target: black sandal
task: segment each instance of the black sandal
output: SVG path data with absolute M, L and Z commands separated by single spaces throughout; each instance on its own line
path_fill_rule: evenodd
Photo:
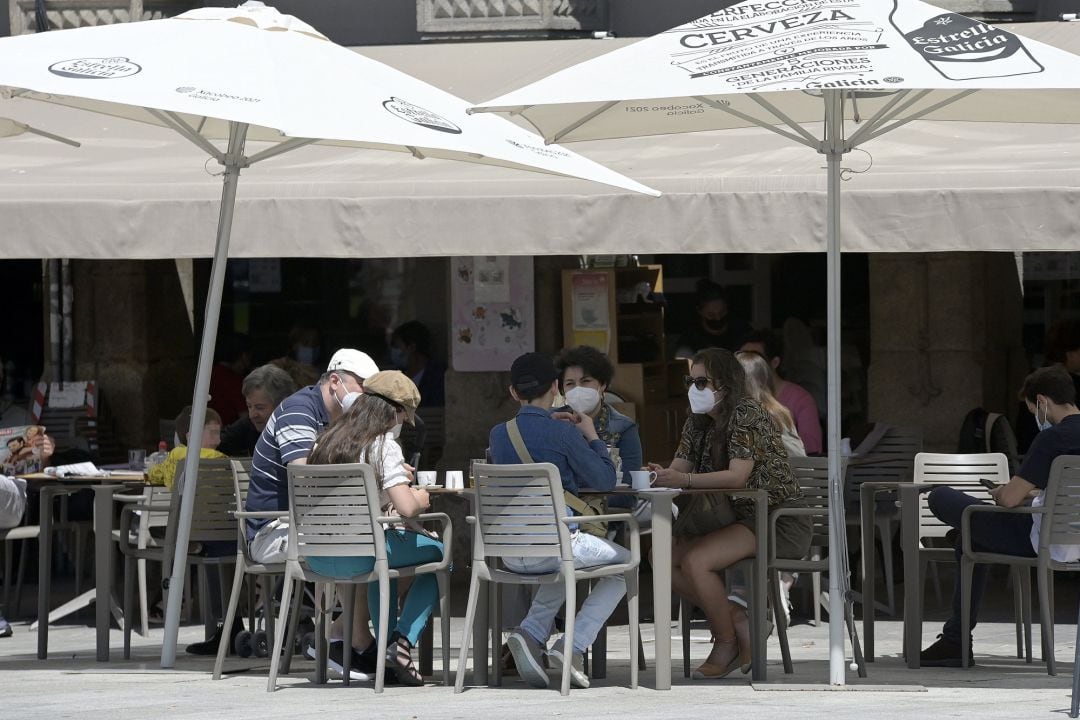
M 406 639 L 395 632 L 388 643 L 386 657 L 388 666 L 393 672 L 401 685 L 416 686 L 421 686 L 425 683 L 423 677 L 416 668 L 411 657 L 412 644 Z

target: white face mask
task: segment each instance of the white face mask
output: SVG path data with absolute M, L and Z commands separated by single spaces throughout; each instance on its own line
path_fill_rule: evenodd
M 598 406 L 600 402 L 600 393 L 595 389 L 590 387 L 578 386 L 567 391 L 565 395 L 566 402 L 575 412 L 583 414 L 591 414 Z
M 1035 416 L 1037 425 L 1039 430 L 1042 431 L 1049 429 L 1052 425 L 1048 418 L 1048 413 L 1043 403 L 1039 403 L 1037 407 Z M 1041 409 L 1043 416 L 1042 420 L 1039 419 L 1039 412 Z
M 332 393 L 335 399 L 341 408 L 342 412 L 346 412 L 356 401 L 363 393 L 356 391 L 347 391 L 343 396 L 339 398 L 336 393 Z M 344 390 L 344 385 L 341 386 Z
M 715 391 L 708 389 L 699 389 L 695 386 L 691 386 L 688 391 L 688 397 L 691 410 L 694 414 L 705 414 L 709 412 L 716 406 L 717 402 Z
M 398 439 L 400 437 L 403 427 L 403 423 L 398 423 L 390 431 L 394 439 Z

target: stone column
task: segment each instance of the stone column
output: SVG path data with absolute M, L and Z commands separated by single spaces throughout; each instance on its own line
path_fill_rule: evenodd
M 175 263 L 170 260 L 154 261 L 74 261 L 75 302 L 74 307 L 76 378 L 97 380 L 99 390 L 99 405 L 114 423 L 119 444 L 124 447 L 153 447 L 158 440 L 158 419 L 175 417 L 181 408 L 191 402 L 194 379 L 196 348 Z
M 960 253 L 884 254 L 870 255 L 871 353 L 869 369 L 869 421 L 923 427 L 926 450 L 955 452 L 960 426 L 967 411 L 978 406 L 1014 417 L 1016 390 L 1024 372 L 1021 338 L 1022 296 L 1012 253 Z

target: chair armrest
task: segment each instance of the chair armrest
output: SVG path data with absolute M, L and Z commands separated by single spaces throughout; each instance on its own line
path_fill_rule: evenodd
M 450 561 L 452 557 L 453 541 L 452 537 L 453 533 L 451 520 L 446 513 L 423 513 L 412 517 L 396 516 L 384 516 L 376 518 L 377 522 L 385 525 L 401 523 L 407 521 L 415 521 L 420 523 L 437 521 L 441 524 L 442 534 L 440 538 L 443 545 L 443 559 L 440 565 L 445 567 Z
M 238 519 L 279 519 L 286 520 L 289 518 L 287 511 L 246 511 L 230 510 L 228 515 Z
M 769 556 L 768 560 L 770 564 L 777 559 L 776 554 L 776 534 L 777 520 L 782 517 L 815 517 L 819 516 L 824 517 L 828 517 L 828 508 L 798 507 L 781 507 L 771 512 L 769 516 L 768 540 Z M 786 560 L 796 558 L 782 558 Z
M 971 546 L 970 532 L 971 515 L 976 512 L 985 513 L 1039 515 L 1044 514 L 1047 508 L 1026 506 L 1011 508 L 1006 508 L 995 505 L 968 505 L 962 512 L 960 529 L 962 541 L 962 550 L 964 555 L 970 555 L 974 552 Z
M 637 526 L 637 522 L 633 515 L 628 513 L 619 513 L 617 514 L 589 515 L 576 515 L 559 518 L 560 522 L 567 524 L 579 524 L 585 522 L 593 523 L 598 522 L 627 522 Z

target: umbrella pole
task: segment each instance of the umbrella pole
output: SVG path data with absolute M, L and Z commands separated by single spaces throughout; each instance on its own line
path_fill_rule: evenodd
M 167 585 L 166 622 L 160 663 L 162 668 L 170 668 L 174 666 L 184 583 L 188 563 L 187 553 L 201 450 L 201 445 L 220 310 L 239 174 L 242 168 L 247 166 L 244 150 L 248 125 L 230 121 L 228 148 L 224 161 L 225 171 L 210 285 L 206 304 L 189 433 L 179 516 L 177 526 L 172 572 Z M 224 628 L 226 635 L 230 629 Z
M 842 95 L 839 90 L 825 90 L 825 116 L 826 136 L 822 147 L 827 159 L 827 293 L 827 435 L 829 494 L 829 681 L 831 685 L 845 686 L 845 595 L 843 591 L 841 553 L 846 552 L 846 526 L 842 501 L 843 479 L 840 475 L 841 460 L 840 455 L 840 309 L 841 305 L 840 248 L 840 166 L 844 151 Z

